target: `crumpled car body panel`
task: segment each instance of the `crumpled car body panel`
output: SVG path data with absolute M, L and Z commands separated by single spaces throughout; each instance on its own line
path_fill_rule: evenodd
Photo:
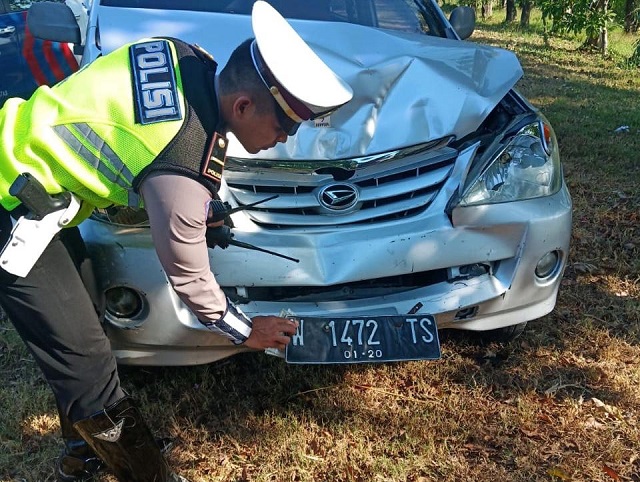
M 510 51 L 474 43 L 372 28 L 353 24 L 330 22 L 319 27 L 317 21 L 291 20 L 293 26 L 321 58 L 331 66 L 354 90 L 354 98 L 345 107 L 318 123 L 328 127 L 316 127 L 313 122 L 304 123 L 296 135 L 283 144 L 255 155 L 247 154 L 238 142 L 231 143 L 228 152 L 230 156 L 308 160 L 341 159 L 378 153 L 452 135 L 460 138 L 475 130 L 499 101 L 516 83 L 523 74 L 516 56 Z M 213 54 L 219 66 L 223 66 L 234 47 L 252 35 L 249 16 L 200 12 L 198 22 L 194 24 L 191 13 L 132 9 L 103 8 L 101 15 L 101 39 L 104 51 L 109 51 L 124 42 L 155 35 L 173 36 L 197 43 Z M 211 34 L 210 25 L 216 25 L 215 35 Z
M 533 276 L 537 260 L 551 248 L 561 249 L 566 259 L 570 234 L 568 230 L 547 231 L 550 224 L 570 224 L 570 200 L 565 189 L 549 199 L 528 200 L 508 210 L 499 204 L 486 209 L 464 208 L 454 214 L 458 224 L 455 228 L 442 222 L 440 229 L 422 229 L 419 224 L 438 224 L 419 219 L 384 230 L 373 228 L 345 238 L 338 233 L 317 237 L 295 232 L 283 239 L 278 236 L 244 232 L 237 234 L 243 241 L 299 258 L 300 264 L 235 247 L 223 251 L 218 248 L 210 251 L 211 265 L 221 286 L 232 285 L 240 293 L 259 286 L 301 286 L 325 286 L 340 283 L 335 289 L 343 295 L 330 294 L 327 300 L 276 301 L 260 300 L 238 304 L 249 316 L 287 311 L 303 316 L 400 314 L 412 312 L 434 315 L 439 328 L 481 330 L 494 329 L 539 318 L 550 312 L 555 304 L 561 271 L 542 283 Z M 122 363 L 150 365 L 158 364 L 177 365 L 211 362 L 242 350 L 206 330 L 179 300 L 170 286 L 157 260 L 147 228 L 120 228 L 97 222 L 81 225 L 104 287 L 123 286 L 134 287 L 146 296 L 148 304 L 140 319 L 131 321 L 131 329 L 122 329 L 122 325 L 107 323 L 114 349 Z M 347 280 L 377 279 L 410 273 L 430 272 L 477 263 L 493 263 L 496 271 L 466 279 L 453 277 L 439 282 L 405 288 L 358 289 L 349 287 Z M 455 318 L 473 307 L 473 318 Z M 523 218 L 534 212 L 541 213 L 524 223 Z
M 484 331 L 502 328 L 543 317 L 553 309 L 568 256 L 571 231 L 571 198 L 563 180 L 546 195 L 503 202 L 462 205 L 465 193 L 507 149 L 521 127 L 547 121 L 513 89 L 523 71 L 512 52 L 468 42 L 341 23 L 291 20 L 292 24 L 327 63 L 349 82 L 355 93 L 354 100 L 328 118 L 305 123 L 287 143 L 252 156 L 233 141 L 229 150 L 221 196 L 235 207 L 249 204 L 276 192 L 280 196 L 257 209 L 233 214 L 235 239 L 298 259 L 298 263 L 265 253 L 232 246 L 209 250 L 212 271 L 229 297 L 249 316 L 287 312 L 302 316 L 431 314 L 439 327 Z M 158 262 L 148 228 L 97 215 L 80 226 L 95 267 L 99 286 L 107 296 L 116 295 L 105 315 L 105 326 L 119 363 L 145 365 L 190 365 L 211 362 L 245 350 L 208 331 L 178 299 Z M 99 7 L 90 12 L 94 28 L 99 17 L 101 49 L 106 52 L 127 41 L 158 35 L 177 37 L 203 45 L 222 67 L 235 45 L 251 36 L 249 16 L 216 13 Z M 345 191 L 354 199 L 346 206 L 334 206 L 323 195 Z M 489 191 L 500 189 L 501 181 L 494 172 L 486 182 Z M 138 306 L 133 315 L 121 313 L 119 302 Z M 87 59 L 99 53 L 95 45 L 87 45 Z M 550 147 L 540 141 L 539 152 Z M 555 175 L 562 176 L 558 160 Z

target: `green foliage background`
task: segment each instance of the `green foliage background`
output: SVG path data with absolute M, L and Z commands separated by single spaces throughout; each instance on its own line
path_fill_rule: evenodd
M 624 29 L 627 34 L 636 37 L 635 45 L 627 61 L 634 66 L 640 65 L 640 39 L 637 35 L 640 31 L 640 0 L 513 0 L 515 9 L 522 9 L 526 7 L 538 10 L 543 36 L 571 34 L 575 36 L 583 34 L 587 37 L 584 45 L 597 45 L 602 32 L 612 29 Z M 489 5 L 494 8 L 505 8 L 507 0 L 462 0 L 454 4 L 472 6 L 479 12 L 486 12 Z M 521 26 L 529 28 L 537 25 L 530 25 L 528 16 L 520 20 Z M 600 45 L 604 54 L 608 54 L 608 45 Z

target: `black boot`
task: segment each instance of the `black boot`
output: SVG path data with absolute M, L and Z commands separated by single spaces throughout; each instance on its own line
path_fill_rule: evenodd
M 96 474 L 102 471 L 105 467 L 104 463 L 98 458 L 93 450 L 75 429 L 69 419 L 59 410 L 59 416 L 62 435 L 65 447 L 57 462 L 57 467 L 56 476 L 58 482 L 84 482 L 92 480 Z
M 84 440 L 79 440 L 64 440 L 65 447 L 57 462 L 57 482 L 86 482 L 91 480 L 106 467 Z
M 88 418 L 75 423 L 74 427 L 93 449 L 96 454 L 103 460 L 120 482 L 159 482 L 188 481 L 176 475 L 170 470 L 164 457 L 149 429 L 144 421 L 140 412 L 130 397 L 125 397 L 114 404 Z
M 64 447 L 62 452 L 57 461 L 56 478 L 57 482 L 88 482 L 94 479 L 95 476 L 105 470 L 106 466 L 89 445 L 75 429 L 67 417 L 59 410 L 59 416 Z M 155 443 L 163 454 L 169 453 L 173 446 L 173 441 L 169 438 L 156 438 Z

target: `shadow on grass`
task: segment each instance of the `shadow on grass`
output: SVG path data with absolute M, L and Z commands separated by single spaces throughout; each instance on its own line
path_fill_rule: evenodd
M 268 414 L 291 418 L 300 414 L 320 425 L 336 426 L 351 419 L 357 409 L 336 403 L 336 391 L 364 389 L 344 380 L 377 372 L 382 364 L 297 366 L 260 353 L 245 353 L 209 366 L 176 368 L 146 368 L 122 367 L 121 374 L 132 393 L 138 391 L 144 400 L 153 392 L 160 404 L 172 407 L 172 415 L 204 428 L 214 437 L 232 433 L 248 442 L 248 438 L 259 436 L 251 429 L 237 430 L 247 419 Z M 453 330 L 443 330 L 440 337 L 443 348 L 443 360 L 423 362 L 426 375 L 439 364 L 448 364 L 446 382 L 464 389 L 489 388 L 496 399 L 511 398 L 520 394 L 534 393 L 541 397 L 555 397 L 583 400 L 595 398 L 611 402 L 634 405 L 637 401 L 634 394 L 602 384 L 602 370 L 581 362 L 599 359 L 602 343 L 598 343 L 599 332 L 607 331 L 614 342 L 618 336 L 621 342 L 640 344 L 640 320 L 630 321 L 635 325 L 631 336 L 624 320 L 581 315 L 564 307 L 561 302 L 557 312 L 530 323 L 522 336 L 508 343 L 500 344 L 482 341 L 476 334 Z M 623 313 L 625 301 L 599 292 L 600 300 L 614 312 Z M 407 363 L 385 364 L 383 370 L 404 370 Z
M 376 379 L 379 372 L 382 388 L 392 395 L 397 391 L 412 396 L 413 379 L 407 363 L 347 366 L 287 366 L 282 360 L 259 353 L 246 353 L 212 364 L 193 367 L 121 367 L 120 372 L 124 388 L 140 402 L 153 429 L 163 435 L 172 430 L 177 431 L 179 448 L 181 430 L 200 432 L 198 443 L 220 446 L 230 439 L 241 446 L 254 447 L 265 440 L 278 439 L 278 427 L 271 434 L 268 419 L 289 423 L 298 420 L 339 433 L 363 415 L 362 405 L 367 399 L 368 382 L 361 384 L 358 380 Z M 555 312 L 541 320 L 530 323 L 524 335 L 505 345 L 483 344 L 473 334 L 449 330 L 441 332 L 444 359 L 433 362 L 419 362 L 418 373 L 428 381 L 468 393 L 488 392 L 497 404 L 523 396 L 562 401 L 571 400 L 575 402 L 596 398 L 614 405 L 635 405 L 634 394 L 604 382 L 601 369 L 584 361 L 597 360 L 603 343 L 598 334 L 607 331 L 614 344 L 617 337 L 623 342 L 640 344 L 640 320 L 630 321 L 635 324 L 634 332 L 625 331 L 625 320 L 615 317 L 625 311 L 625 301 L 595 286 L 586 285 L 587 292 L 572 286 L 566 292 L 568 300 L 561 299 Z M 52 464 L 59 447 L 56 432 L 43 435 L 24 433 L 18 437 L 33 461 L 43 457 L 43 464 Z M 16 407 L 23 420 L 36 420 L 44 414 L 38 407 Z M 418 407 L 435 410 L 442 409 L 442 403 L 425 399 Z M 389 423 L 389 414 L 371 415 L 380 423 Z M 398 371 L 396 385 L 388 384 L 389 372 Z M 31 366 L 29 378 L 35 377 L 35 367 Z M 572 300 L 575 295 L 581 298 L 580 304 Z M 0 466 L 0 474 L 10 469 Z M 53 404 L 49 415 L 54 416 Z

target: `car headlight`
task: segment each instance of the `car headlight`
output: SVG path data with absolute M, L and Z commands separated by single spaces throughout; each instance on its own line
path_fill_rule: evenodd
M 519 131 L 507 145 L 470 185 L 463 194 L 460 205 L 466 206 L 507 202 L 548 196 L 558 192 L 562 183 L 562 174 L 556 137 L 550 125 L 543 119 L 526 126 Z

